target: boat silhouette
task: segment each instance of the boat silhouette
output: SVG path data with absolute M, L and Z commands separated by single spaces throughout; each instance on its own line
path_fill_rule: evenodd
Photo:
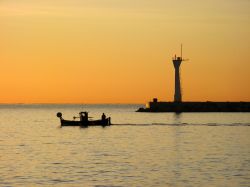
M 81 112 L 79 113 L 79 117 L 73 117 L 74 120 L 67 120 L 63 119 L 62 114 L 63 113 L 59 112 L 58 111 L 57 116 L 60 120 L 61 126 L 78 126 L 82 127 L 95 126 L 110 126 L 111 124 L 111 119 L 110 117 L 106 118 L 105 114 L 103 112 L 102 119 L 98 120 L 89 120 L 90 117 L 88 117 L 88 112 Z M 76 118 L 80 118 L 80 120 L 75 120 Z

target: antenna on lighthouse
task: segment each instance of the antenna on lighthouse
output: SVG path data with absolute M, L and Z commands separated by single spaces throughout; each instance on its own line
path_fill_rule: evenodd
M 181 45 L 181 60 L 182 58 L 182 43 Z

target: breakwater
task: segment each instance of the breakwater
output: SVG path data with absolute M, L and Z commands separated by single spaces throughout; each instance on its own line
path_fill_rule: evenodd
M 185 112 L 250 112 L 250 102 L 199 102 L 160 102 L 154 101 L 148 103 L 145 108 L 140 108 L 136 111 L 139 112 L 178 112 L 176 113 Z

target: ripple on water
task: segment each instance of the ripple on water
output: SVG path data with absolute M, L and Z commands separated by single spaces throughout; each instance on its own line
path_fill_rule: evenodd
M 167 113 L 161 114 L 150 114 L 134 113 L 133 107 L 119 107 L 118 111 L 116 107 L 89 106 L 94 115 L 104 111 L 110 114 L 117 124 L 104 129 L 96 127 L 85 129 L 67 127 L 60 128 L 58 120 L 54 115 L 60 110 L 70 117 L 83 109 L 82 105 L 39 107 L 22 107 L 17 110 L 15 108 L 1 107 L 0 113 L 11 114 L 7 118 L 0 114 L 1 127 L 0 136 L 0 186 L 51 186 L 55 185 L 62 186 L 178 186 L 249 186 L 250 150 L 249 134 L 250 119 L 249 114 L 182 114 L 177 118 L 172 114 Z M 15 116 L 22 116 L 23 120 Z

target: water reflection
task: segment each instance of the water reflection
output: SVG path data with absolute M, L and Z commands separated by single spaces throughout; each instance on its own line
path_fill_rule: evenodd
M 140 114 L 133 112 L 135 107 L 113 108 L 109 106 L 100 108 L 91 106 L 91 112 L 99 117 L 100 112 L 108 111 L 117 123 L 135 125 L 116 125 L 105 128 L 94 127 L 86 129 L 74 128 L 58 128 L 59 122 L 55 116 L 56 112 L 61 111 L 71 117 L 77 112 L 82 110 L 81 106 L 69 106 L 33 107 L 24 108 L 2 107 L 0 111 L 0 150 L 1 154 L 0 165 L 0 186 L 35 186 L 39 185 L 50 186 L 54 184 L 62 186 L 96 186 L 100 185 L 107 186 L 228 186 L 232 184 L 236 186 L 249 186 L 249 174 L 250 164 L 249 160 L 250 150 L 250 144 L 249 140 L 250 132 L 249 126 L 229 126 L 236 122 L 249 122 L 249 116 L 245 114 L 189 114 L 185 113 L 179 114 Z M 215 122 L 223 125 L 213 126 L 205 125 L 215 118 Z
M 174 124 L 182 124 L 182 113 L 175 113 L 173 114 L 174 116 Z
M 171 185 L 176 186 L 176 183 L 182 179 L 181 176 L 182 175 L 181 170 L 181 161 L 183 158 L 181 150 L 181 139 L 186 135 L 181 132 L 183 132 L 183 128 L 180 126 L 178 126 L 182 124 L 182 113 L 174 113 L 173 116 L 173 123 L 176 125 L 174 125 L 172 130 L 173 134 L 173 148 L 175 155 L 172 159 L 173 163 L 173 179 L 171 179 Z

